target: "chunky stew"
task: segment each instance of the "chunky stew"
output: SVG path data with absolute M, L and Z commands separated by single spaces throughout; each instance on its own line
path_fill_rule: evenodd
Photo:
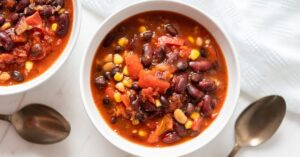
M 73 16 L 73 7 L 72 0 L 1 0 L 0 3 L 0 86 L 8 86 L 17 84 L 28 81 L 38 76 L 49 68 L 61 54 L 65 47 L 71 31 Z
M 124 21 L 111 30 L 102 42 L 98 49 L 93 62 L 91 74 L 91 87 L 94 100 L 102 116 L 113 130 L 123 137 L 133 142 L 148 146 L 167 146 L 177 144 L 188 140 L 198 135 L 209 126 L 218 115 L 225 99 L 227 90 L 227 69 L 223 54 L 216 41 L 208 31 L 198 23 L 187 17 L 172 12 L 154 11 L 136 15 Z

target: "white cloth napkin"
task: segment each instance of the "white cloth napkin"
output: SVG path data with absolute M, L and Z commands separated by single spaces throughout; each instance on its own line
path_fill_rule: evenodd
M 259 98 L 271 94 L 277 94 L 281 95 L 286 99 L 289 111 L 300 114 L 300 8 L 300 0 L 208 0 L 185 0 L 185 2 L 190 3 L 199 8 L 205 11 L 213 18 L 227 31 L 235 46 L 239 55 L 239 59 L 241 68 L 241 88 L 242 92 L 254 98 Z M 109 15 L 114 11 L 126 4 L 134 2 L 130 0 L 81 0 L 83 5 L 89 10 L 100 16 L 105 17 Z

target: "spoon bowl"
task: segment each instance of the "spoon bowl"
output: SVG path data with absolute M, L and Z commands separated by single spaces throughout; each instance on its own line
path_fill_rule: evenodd
M 62 115 L 55 110 L 47 106 L 40 104 L 32 104 L 26 106 L 17 112 L 10 115 L 0 115 L 0 119 L 5 120 L 11 123 L 15 128 L 18 134 L 26 140 L 33 143 L 44 144 L 49 144 L 56 143 L 66 138 L 69 134 L 71 129 L 70 125 Z
M 235 147 L 229 155 L 229 157 L 233 157 L 242 147 L 257 146 L 263 143 L 269 139 L 276 131 L 279 127 L 285 115 L 286 111 L 286 104 L 284 100 L 281 96 L 272 95 L 270 96 L 264 97 L 250 104 L 240 115 L 237 120 L 235 124 Z

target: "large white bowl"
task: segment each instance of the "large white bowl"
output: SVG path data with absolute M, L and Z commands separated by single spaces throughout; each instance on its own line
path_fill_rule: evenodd
M 239 68 L 238 67 L 236 53 L 229 39 L 224 31 L 206 14 L 204 12 L 182 2 L 166 0 L 154 0 L 150 1 L 143 1 L 124 7 L 106 19 L 91 40 L 81 64 L 80 81 L 81 93 L 86 110 L 93 123 L 100 133 L 109 141 L 119 148 L 132 154 L 139 156 L 165 157 L 180 156 L 196 150 L 202 147 L 208 143 L 220 133 L 230 118 L 235 108 L 239 94 L 240 84 Z M 99 45 L 108 32 L 115 26 L 127 18 L 140 13 L 155 10 L 161 10 L 170 11 L 182 14 L 193 19 L 204 26 L 211 33 L 219 44 L 224 54 L 228 69 L 228 86 L 227 97 L 219 115 L 209 127 L 198 136 L 184 143 L 173 146 L 159 148 L 155 147 L 148 147 L 130 142 L 113 131 L 107 124 L 98 111 L 93 99 L 90 85 L 91 67 L 94 56 Z
M 73 4 L 73 17 L 71 34 L 69 38 L 69 40 L 63 52 L 62 53 L 50 67 L 43 73 L 30 81 L 15 85 L 11 86 L 0 86 L 0 96 L 3 95 L 7 95 L 14 94 L 26 91 L 31 89 L 39 85 L 44 82 L 58 71 L 58 70 L 64 63 L 70 55 L 76 43 L 78 35 L 79 35 L 80 27 L 81 6 L 78 0 L 72 0 Z

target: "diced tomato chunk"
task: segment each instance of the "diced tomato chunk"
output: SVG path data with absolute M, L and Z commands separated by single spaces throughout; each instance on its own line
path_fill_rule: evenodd
M 33 15 L 26 17 L 25 22 L 29 25 L 33 27 L 40 28 L 42 28 L 42 23 L 43 25 L 42 21 L 42 17 L 41 19 L 39 12 L 37 10 Z
M 164 116 L 156 128 L 155 131 L 152 132 L 149 136 L 147 142 L 150 143 L 157 143 L 159 140 L 159 136 L 166 132 L 167 131 L 172 130 L 173 128 L 173 120 L 170 114 L 168 114 Z
M 140 71 L 138 84 L 141 88 L 145 88 L 152 87 L 154 89 L 159 89 L 157 90 L 161 93 L 165 93 L 168 88 L 170 87 L 170 83 L 166 81 L 162 80 L 161 80 L 158 78 L 157 78 L 150 72 L 142 70 L 143 71 Z
M 129 97 L 125 94 L 122 94 L 121 97 L 121 99 L 123 103 L 127 110 L 131 110 L 130 101 Z
M 126 56 L 125 60 L 128 71 L 130 77 L 134 79 L 138 79 L 139 75 L 139 73 L 143 68 L 143 67 L 138 56 L 139 55 L 134 54 L 130 54 Z
M 160 45 L 173 45 L 182 46 L 184 44 L 184 40 L 178 37 L 170 37 L 166 36 L 162 36 L 158 38 L 158 41 Z
M 107 94 L 108 96 L 112 101 L 114 98 L 114 93 L 115 89 L 112 87 L 108 86 L 109 87 L 106 87 L 105 92 L 106 96 Z
M 195 131 L 199 131 L 200 130 L 203 119 L 201 118 L 199 118 L 195 120 L 192 125 L 192 130 Z

